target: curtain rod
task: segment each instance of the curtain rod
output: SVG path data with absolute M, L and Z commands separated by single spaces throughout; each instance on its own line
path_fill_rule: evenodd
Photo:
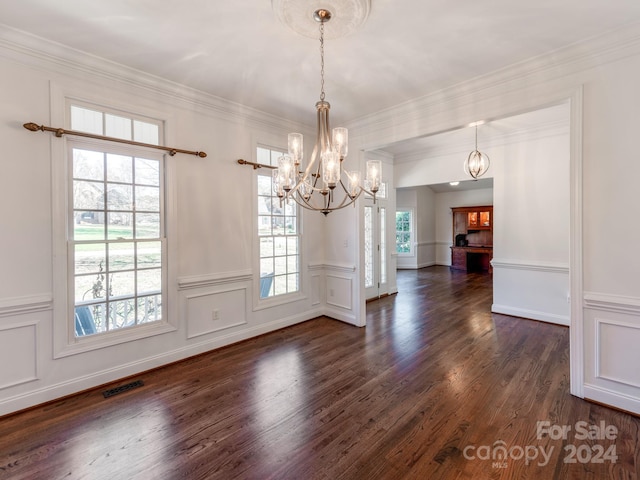
M 201 151 L 193 151 L 144 143 L 117 138 L 93 134 L 78 131 L 49 127 L 44 125 L 40 125 L 30 122 L 24 124 L 23 127 L 31 131 L 45 131 L 54 132 L 56 137 L 62 137 L 64 134 L 109 141 L 150 148 L 158 149 L 166 151 L 172 156 L 178 153 L 192 154 L 202 158 L 206 158 L 207 154 Z
M 253 169 L 264 168 L 275 169 L 278 167 L 269 165 L 258 163 L 247 161 L 243 159 L 239 159 L 238 158 L 237 163 L 241 165 L 249 165 L 253 166 Z

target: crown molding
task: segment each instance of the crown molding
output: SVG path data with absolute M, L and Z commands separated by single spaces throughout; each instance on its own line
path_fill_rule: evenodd
M 135 88 L 151 98 L 157 99 L 159 95 L 168 103 L 183 107 L 195 107 L 205 114 L 246 125 L 279 130 L 290 131 L 302 128 L 306 129 L 310 127 L 219 97 L 162 78 L 40 37 L 0 24 L 0 57 L 46 72 L 51 72 L 85 81 L 88 74 L 95 79 Z
M 482 151 L 528 141 L 533 141 L 556 136 L 569 135 L 570 128 L 568 115 L 566 121 L 562 121 L 543 124 L 518 131 L 514 131 L 509 133 L 494 134 L 482 140 Z M 423 148 L 418 148 L 393 157 L 393 164 L 407 163 L 424 160 L 430 158 L 451 155 L 467 155 L 474 147 L 473 137 L 470 135 L 468 143 L 462 143 L 456 138 L 452 138 L 444 141 L 435 146 Z M 376 152 L 384 152 L 384 150 L 376 150 Z
M 372 114 L 356 118 L 346 123 L 352 137 L 364 137 L 378 139 L 383 132 L 401 132 L 407 137 L 390 139 L 393 142 L 415 137 L 425 133 L 416 131 L 420 124 L 428 124 L 429 120 L 446 111 L 453 105 L 458 110 L 477 105 L 479 99 L 484 100 L 495 97 L 502 97 L 522 89 L 523 85 L 530 87 L 562 77 L 573 75 L 592 68 L 640 54 L 640 23 L 631 23 L 626 26 L 574 44 L 513 64 L 501 69 L 468 80 L 432 93 L 377 112 Z M 451 128 L 457 128 L 463 125 L 452 125 Z

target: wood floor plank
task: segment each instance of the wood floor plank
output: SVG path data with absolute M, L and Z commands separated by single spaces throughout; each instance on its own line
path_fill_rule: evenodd
M 367 303 L 367 328 L 357 328 L 323 317 L 204 354 L 136 377 L 144 380 L 144 386 L 105 400 L 97 389 L 0 419 L 0 480 L 105 479 L 149 480 L 197 479 L 346 479 L 435 479 L 640 479 L 640 419 L 569 395 L 569 328 L 491 313 L 491 275 L 455 273 L 444 267 L 434 267 L 398 272 L 398 294 Z M 537 423 L 575 427 L 576 422 L 612 425 L 619 429 L 615 440 L 554 439 L 538 435 Z M 566 463 L 572 445 L 591 456 L 598 447 L 615 447 L 616 461 Z M 485 456 L 501 445 L 512 455 L 503 461 Z M 514 458 L 527 449 L 537 458 Z M 550 456 L 543 459 L 541 449 Z

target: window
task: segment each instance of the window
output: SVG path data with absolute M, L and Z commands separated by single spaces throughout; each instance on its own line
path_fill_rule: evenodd
M 380 226 L 380 284 L 387 284 L 387 277 L 386 256 L 387 252 L 386 245 L 386 208 L 381 206 L 379 210 L 380 214 L 379 218 Z
M 298 213 L 298 206 L 292 201 L 282 203 L 273 190 L 272 175 L 271 169 L 259 169 L 257 173 L 257 210 L 259 251 L 260 299 L 291 293 L 298 292 L 300 288 L 299 281 L 300 255 L 299 251 L 300 241 Z M 257 147 L 257 162 L 268 165 L 277 165 L 277 159 L 283 152 L 261 147 Z
M 396 213 L 396 250 L 398 254 L 402 254 L 409 255 L 413 254 L 413 212 L 410 210 L 398 210 Z
M 373 233 L 374 235 L 373 226 L 373 207 L 369 206 L 364 206 L 364 236 L 365 274 L 365 288 L 371 288 L 374 284 L 374 252 Z
M 114 145 L 107 142 L 94 142 L 69 140 L 70 169 L 69 248 L 71 271 L 70 297 L 74 312 L 73 329 L 76 338 L 110 332 L 162 320 L 166 263 L 164 227 L 164 188 L 163 155 L 139 147 Z M 161 123 L 114 114 L 72 104 L 70 108 L 71 129 L 152 144 L 159 144 Z

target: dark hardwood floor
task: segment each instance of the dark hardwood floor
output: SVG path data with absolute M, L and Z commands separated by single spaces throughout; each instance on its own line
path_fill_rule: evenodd
M 569 395 L 568 328 L 491 313 L 491 276 L 453 272 L 442 266 L 414 271 L 399 271 L 399 294 L 368 303 L 367 328 L 356 328 L 324 317 L 237 344 L 135 377 L 144 380 L 144 386 L 104 400 L 101 388 L 0 419 L 0 478 L 9 479 L 270 479 L 638 479 L 640 419 Z M 610 438 L 581 439 L 584 429 L 594 430 L 604 425 Z M 539 422 L 554 434 L 563 426 L 571 427 L 566 439 L 549 437 Z

